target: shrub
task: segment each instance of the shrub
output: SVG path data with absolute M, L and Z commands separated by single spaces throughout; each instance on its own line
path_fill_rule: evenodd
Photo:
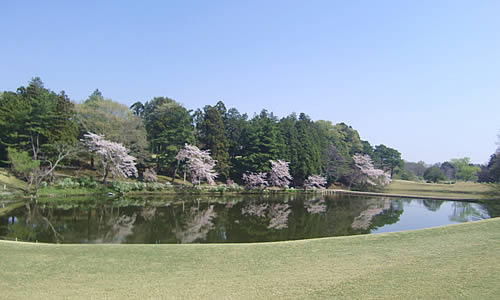
M 150 168 L 149 168 L 145 170 L 143 174 L 143 178 L 144 182 L 150 182 L 148 183 L 157 182 L 157 175 L 154 169 Z
M 70 189 L 79 187 L 81 185 L 77 182 L 74 182 L 71 178 L 67 177 L 60 181 L 56 184 L 56 187 L 62 189 Z
M 114 191 L 122 193 L 130 191 L 132 189 L 132 185 L 131 184 L 127 182 L 123 182 L 113 181 L 112 186 L 112 188 Z

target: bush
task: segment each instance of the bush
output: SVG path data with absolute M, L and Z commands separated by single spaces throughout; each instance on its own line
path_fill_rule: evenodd
M 157 175 L 154 169 L 150 168 L 149 168 L 145 170 L 143 174 L 143 178 L 144 182 L 153 183 L 153 182 L 157 182 Z
M 94 178 L 93 176 L 87 177 L 88 176 L 83 176 L 78 179 L 78 182 L 81 187 L 85 187 L 89 188 L 94 189 L 97 187 L 97 183 Z
M 122 193 L 127 192 L 131 190 L 132 190 L 132 186 L 130 183 L 126 182 L 122 182 L 114 181 L 112 184 L 112 189 L 117 192 Z
M 74 182 L 71 178 L 67 177 L 60 181 L 56 184 L 56 187 L 62 189 L 68 189 L 77 188 L 81 185 L 77 182 Z
M 146 189 L 147 185 L 146 183 L 142 182 L 135 182 L 132 187 L 132 190 L 137 191 L 141 191 L 145 189 Z
M 155 182 L 153 183 L 147 184 L 147 189 L 150 191 L 156 191 L 165 189 L 166 186 L 165 185 L 160 183 Z

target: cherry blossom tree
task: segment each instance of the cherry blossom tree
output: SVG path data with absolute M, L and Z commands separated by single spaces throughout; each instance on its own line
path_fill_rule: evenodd
M 276 161 L 270 160 L 272 167 L 271 173 L 270 176 L 270 183 L 272 186 L 276 186 L 281 187 L 288 186 L 292 179 L 293 179 L 289 172 L 289 163 L 282 160 L 278 160 Z
M 84 139 L 81 140 L 88 148 L 90 152 L 96 153 L 100 157 L 103 170 L 103 183 L 106 184 L 110 172 L 113 176 L 124 177 L 138 176 L 138 172 L 136 166 L 136 158 L 128 154 L 129 150 L 119 143 L 109 141 L 103 138 L 104 136 L 89 132 L 84 135 Z
M 185 144 L 185 147 L 179 151 L 176 157 L 177 160 L 182 161 L 186 160 L 192 183 L 194 186 L 197 182 L 199 186 L 203 179 L 213 186 L 214 180 L 218 175 L 214 169 L 216 165 L 216 160 L 211 158 L 209 150 L 201 150 L 197 147 L 193 145 Z
M 305 180 L 304 185 L 305 188 L 315 188 L 324 189 L 327 183 L 327 180 L 323 177 L 319 175 L 311 175 Z
M 246 172 L 248 173 L 243 174 L 242 179 L 245 181 L 247 188 L 252 189 L 259 188 L 261 189 L 269 185 L 266 179 L 267 177 L 267 173 L 262 172 L 256 173 L 250 172 Z
M 390 174 L 387 173 L 380 169 L 376 169 L 373 164 L 373 162 L 370 156 L 365 154 L 366 155 L 360 154 L 355 154 L 353 157 L 355 164 L 356 168 L 360 171 L 358 173 L 357 180 L 362 184 L 367 184 L 375 186 L 377 185 L 381 185 L 383 186 L 389 184 L 391 181 Z

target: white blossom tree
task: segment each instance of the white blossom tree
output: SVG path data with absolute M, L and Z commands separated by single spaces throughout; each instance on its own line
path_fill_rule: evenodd
M 88 148 L 90 152 L 96 153 L 100 158 L 103 170 L 103 183 L 107 184 L 107 178 L 110 172 L 115 177 L 125 177 L 138 176 L 138 172 L 136 166 L 136 159 L 128 154 L 129 150 L 119 143 L 109 141 L 103 138 L 104 136 L 89 132 L 84 135 L 84 139 L 81 140 Z
M 270 160 L 272 167 L 272 169 L 270 175 L 270 183 L 272 186 L 276 186 L 281 187 L 288 186 L 292 179 L 293 179 L 289 172 L 289 163 L 282 160 L 278 160 L 276 161 Z
M 216 165 L 216 160 L 211 158 L 209 150 L 201 150 L 197 147 L 193 145 L 185 144 L 185 147 L 179 151 L 176 157 L 177 160 L 182 161 L 186 160 L 192 183 L 195 185 L 196 183 L 201 184 L 201 180 L 206 180 L 210 185 L 214 184 L 214 180 L 218 175 L 214 169 Z
M 245 181 L 247 188 L 252 189 L 259 188 L 261 189 L 269 185 L 266 179 L 267 177 L 267 173 L 262 172 L 256 173 L 250 172 L 248 172 L 243 174 L 242 179 Z
M 375 186 L 377 185 L 381 185 L 383 186 L 389 184 L 391 181 L 390 174 L 387 173 L 380 169 L 376 169 L 373 164 L 373 162 L 370 156 L 365 154 L 366 155 L 360 154 L 355 154 L 353 157 L 355 164 L 356 168 L 359 170 L 357 178 L 358 182 L 362 184 L 367 184 Z
M 323 177 L 319 175 L 311 175 L 305 180 L 304 185 L 305 188 L 315 188 L 324 189 L 327 183 L 327 180 Z

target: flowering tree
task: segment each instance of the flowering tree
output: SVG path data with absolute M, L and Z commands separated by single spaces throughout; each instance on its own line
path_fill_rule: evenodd
M 156 182 L 157 180 L 157 174 L 153 168 L 147 168 L 144 172 L 143 174 L 143 178 L 145 182 Z
M 319 175 L 311 175 L 305 180 L 304 185 L 305 188 L 315 188 L 324 189 L 327 183 L 327 180 L 323 177 Z
M 266 179 L 267 175 L 267 173 L 262 172 L 258 173 L 248 172 L 244 174 L 243 173 L 242 179 L 245 181 L 247 188 L 251 189 L 258 188 L 262 188 L 267 187 L 268 183 Z
M 197 183 L 200 185 L 202 179 L 206 179 L 209 184 L 214 184 L 214 180 L 218 175 L 214 169 L 217 161 L 211 158 L 209 150 L 201 150 L 197 147 L 193 145 L 185 144 L 185 147 L 178 152 L 176 159 L 180 161 L 187 160 L 188 168 L 193 185 Z
M 292 179 L 293 179 L 289 172 L 289 163 L 282 160 L 278 160 L 276 161 L 270 160 L 272 167 L 270 178 L 270 184 L 273 186 L 283 187 L 284 186 L 288 186 Z
M 376 169 L 373 165 L 372 159 L 369 155 L 355 154 L 353 157 L 356 167 L 359 171 L 357 178 L 360 184 L 367 184 L 375 186 L 377 185 L 381 185 L 383 186 L 389 184 L 391 181 L 389 174 L 380 169 Z
M 88 148 L 90 152 L 96 153 L 101 159 L 103 170 L 103 183 L 106 184 L 108 175 L 110 171 L 113 176 L 125 177 L 138 176 L 138 172 L 136 166 L 136 159 L 128 154 L 129 150 L 119 143 L 109 141 L 103 138 L 104 136 L 89 132 L 84 135 L 84 139 L 81 140 Z

